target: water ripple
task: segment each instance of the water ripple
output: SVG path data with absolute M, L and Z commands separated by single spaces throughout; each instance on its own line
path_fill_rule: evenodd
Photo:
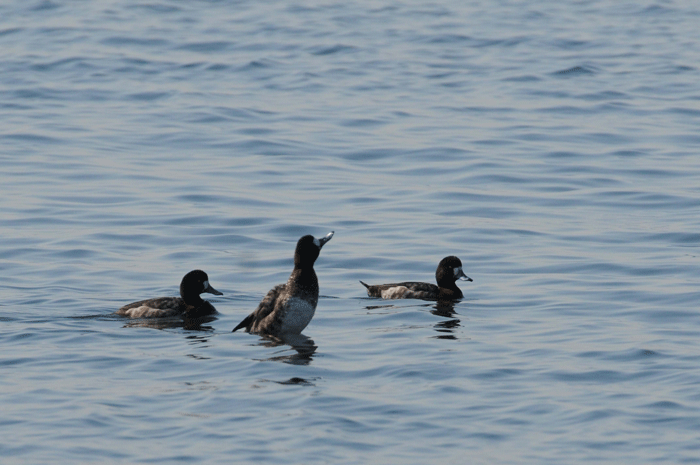
M 199 4 L 36 1 L 23 6 L 0 6 L 0 78 L 2 237 L 0 295 L 3 453 L 11 462 L 157 462 L 276 462 L 443 463 L 569 463 L 696 462 L 700 406 L 697 342 L 700 331 L 698 275 L 698 147 L 697 7 L 691 4 L 530 3 L 516 8 L 451 1 L 429 4 L 351 2 L 283 5 L 244 1 Z M 321 297 L 313 320 L 300 340 L 273 340 L 232 330 L 274 285 L 288 280 L 299 236 L 337 231 L 316 262 Z M 113 314 L 122 304 L 142 298 L 176 294 L 184 272 L 203 268 L 224 297 L 207 296 L 220 312 L 209 321 L 132 321 Z M 455 303 L 370 299 L 359 282 L 433 281 L 438 260 L 455 253 L 474 282 L 461 284 L 465 298 Z

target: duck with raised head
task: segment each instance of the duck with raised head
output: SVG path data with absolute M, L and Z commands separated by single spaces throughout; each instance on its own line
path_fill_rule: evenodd
M 368 297 L 378 297 L 384 299 L 411 299 L 434 300 L 442 301 L 459 299 L 463 298 L 463 294 L 456 284 L 456 280 L 474 281 L 463 273 L 461 260 L 455 256 L 448 256 L 441 260 L 436 270 L 436 277 L 437 285 L 429 283 L 417 282 L 408 282 L 374 285 L 369 285 L 361 281 L 359 282 L 367 288 Z
M 251 333 L 276 336 L 288 334 L 300 334 L 313 318 L 318 301 L 319 293 L 319 288 L 317 276 L 314 270 L 314 264 L 320 253 L 321 248 L 333 237 L 334 231 L 321 238 L 315 238 L 309 234 L 298 239 L 294 255 L 294 268 L 287 282 L 276 286 L 268 292 L 254 311 L 233 329 L 233 333 L 242 328 Z
M 116 314 L 132 318 L 151 318 L 181 316 L 191 318 L 196 318 L 217 313 L 213 305 L 199 297 L 201 293 L 210 293 L 216 295 L 224 295 L 209 284 L 208 275 L 202 270 L 193 270 L 184 276 L 180 285 L 180 297 L 165 297 L 143 300 L 126 305 L 117 310 Z

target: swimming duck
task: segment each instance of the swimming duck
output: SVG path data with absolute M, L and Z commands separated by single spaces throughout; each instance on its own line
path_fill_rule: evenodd
M 116 314 L 133 318 L 146 318 L 180 316 L 189 317 L 199 317 L 216 313 L 214 306 L 200 297 L 201 293 L 210 293 L 216 295 L 224 295 L 209 284 L 208 277 L 204 271 L 194 270 L 184 276 L 180 285 L 180 297 L 163 297 L 139 301 L 124 306 L 118 310 Z
M 313 267 L 322 247 L 333 237 L 334 232 L 330 232 L 325 237 L 318 239 L 310 235 L 303 236 L 298 240 L 294 255 L 294 268 L 287 282 L 276 286 L 268 292 L 253 312 L 234 328 L 233 332 L 244 327 L 247 332 L 276 336 L 286 334 L 300 334 L 310 322 L 314 315 L 318 300 L 319 292 L 318 280 Z
M 463 298 L 463 293 L 456 285 L 456 280 L 474 281 L 465 275 L 462 269 L 462 262 L 455 256 L 448 256 L 441 260 L 437 268 L 435 273 L 437 285 L 419 282 L 409 282 L 375 285 L 369 285 L 361 281 L 359 282 L 367 288 L 367 292 L 370 297 L 379 297 L 385 299 L 406 299 L 410 298 L 428 300 L 453 300 Z

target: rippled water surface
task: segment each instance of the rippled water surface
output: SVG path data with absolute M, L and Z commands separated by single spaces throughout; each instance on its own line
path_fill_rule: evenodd
M 700 4 L 678 1 L 388 2 L 110 1 L 27 1 L 0 5 L 0 454 L 4 463 L 456 463 L 699 463 L 700 456 Z M 231 330 L 271 287 L 288 279 L 295 241 L 304 234 L 322 235 L 336 231 L 315 265 L 322 291 L 316 315 L 301 337 L 279 343 Z M 112 314 L 122 305 L 143 298 L 177 294 L 180 277 L 195 267 L 204 269 L 223 297 L 208 296 L 221 315 L 197 327 L 178 321 L 129 321 Z M 359 281 L 432 280 L 438 260 L 454 253 L 475 282 L 461 284 L 466 297 L 452 306 L 414 300 L 382 301 L 367 298 Z

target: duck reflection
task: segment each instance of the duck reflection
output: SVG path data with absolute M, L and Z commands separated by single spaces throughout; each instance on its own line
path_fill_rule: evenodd
M 445 320 L 438 322 L 433 326 L 435 330 L 441 334 L 435 338 L 442 339 L 456 340 L 457 338 L 455 334 L 456 329 L 460 327 L 460 319 L 455 317 L 457 314 L 454 309 L 455 303 L 454 301 L 439 301 L 432 306 L 431 314 L 445 318 L 449 318 L 449 320 Z
M 278 384 L 285 385 L 294 385 L 311 386 L 315 386 L 315 384 L 311 381 L 304 378 L 296 377 L 292 377 L 292 378 L 282 381 L 271 381 Z
M 410 305 L 402 305 L 404 306 L 393 304 L 383 304 L 381 305 L 373 305 L 365 306 L 364 308 L 369 311 L 381 309 L 398 309 L 403 308 L 410 307 Z M 390 312 L 386 311 L 388 312 L 375 312 L 375 313 L 380 314 L 387 313 L 385 314 L 395 313 L 397 312 Z M 427 304 L 425 305 L 420 305 L 423 306 L 427 306 Z
M 431 313 L 438 316 L 449 318 L 456 316 L 455 307 L 455 301 L 439 301 L 434 304 L 430 306 L 432 307 Z
M 461 326 L 460 321 L 455 310 L 455 301 L 438 301 L 433 303 L 417 305 L 418 307 L 425 308 L 429 308 L 430 313 L 437 316 L 449 319 L 439 321 L 433 324 L 433 328 L 440 334 L 434 337 L 441 339 L 446 339 L 455 340 L 459 338 L 456 335 L 456 330 Z M 381 305 L 372 305 L 363 307 L 367 310 L 377 314 L 382 314 L 396 313 L 399 309 L 416 306 L 408 305 L 385 304 Z
M 260 336 L 259 345 L 266 347 L 273 348 L 280 347 L 281 349 L 275 352 L 274 356 L 264 359 L 257 359 L 260 361 L 274 361 L 298 365 L 309 365 L 317 348 L 313 340 L 302 334 L 287 334 L 278 336 L 264 335 Z M 290 346 L 294 353 L 289 354 L 289 348 L 283 346 Z
M 214 328 L 208 324 L 218 319 L 214 316 L 203 316 L 205 317 L 193 318 L 166 318 L 144 319 L 130 320 L 123 327 L 143 327 L 162 330 L 182 328 L 186 330 L 209 332 L 213 332 Z

